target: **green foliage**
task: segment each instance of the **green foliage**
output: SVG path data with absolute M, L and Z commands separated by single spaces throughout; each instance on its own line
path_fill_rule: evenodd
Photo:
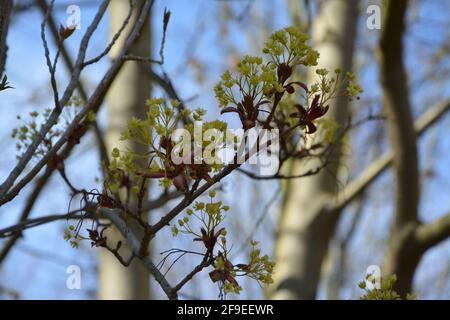
M 247 261 L 243 263 L 234 264 L 229 260 L 230 250 L 227 245 L 227 230 L 221 225 L 226 216 L 226 212 L 230 209 L 229 206 L 225 205 L 220 201 L 214 201 L 217 192 L 213 190 L 208 193 L 209 201 L 205 202 L 196 201 L 192 208 L 186 209 L 186 215 L 171 226 L 172 234 L 177 237 L 180 233 L 193 237 L 193 241 L 201 241 L 213 259 L 212 267 L 215 269 L 209 273 L 212 282 L 220 282 L 220 287 L 224 294 L 232 293 L 239 294 L 242 290 L 236 278 L 246 276 L 252 278 L 262 284 L 269 284 L 273 282 L 272 277 L 274 269 L 275 263 L 271 261 L 268 255 L 261 255 L 261 251 L 258 247 L 259 243 L 255 241 L 250 241 L 251 249 Z M 216 252 L 215 250 L 216 245 L 218 247 Z
M 128 123 L 127 128 L 121 135 L 121 140 L 144 146 L 142 154 L 128 150 L 112 149 L 112 159 L 108 170 L 109 176 L 107 182 L 108 190 L 115 194 L 124 186 L 138 192 L 140 187 L 139 176 L 148 179 L 158 179 L 161 187 L 168 188 L 173 185 L 181 191 L 185 191 L 190 180 L 200 179 L 211 180 L 210 173 L 218 172 L 222 167 L 216 152 L 211 153 L 211 158 L 205 157 L 201 163 L 181 164 L 173 162 L 173 152 L 176 145 L 171 136 L 182 118 L 191 116 L 197 121 L 202 121 L 206 111 L 200 107 L 192 111 L 187 109 L 181 113 L 176 110 L 180 102 L 173 100 L 168 104 L 161 98 L 156 99 L 148 99 L 146 103 L 148 110 L 145 119 L 132 118 Z M 216 141 L 203 141 L 200 147 L 202 155 L 208 154 L 204 151 L 209 147 L 213 151 L 220 148 L 227 132 L 227 123 L 218 120 L 202 122 L 200 134 L 214 128 L 221 138 Z M 185 126 L 191 140 L 184 142 L 194 149 L 194 140 L 196 133 L 193 122 Z M 192 153 L 179 156 L 193 157 Z
M 11 137 L 16 140 L 16 148 L 18 152 L 17 158 L 21 157 L 23 152 L 26 150 L 36 137 L 40 134 L 40 124 L 47 122 L 52 112 L 51 108 L 47 108 L 42 113 L 35 111 L 29 112 L 29 119 L 24 119 L 20 116 L 16 116 L 23 124 L 13 129 Z M 39 146 L 33 156 L 38 157 L 44 156 L 53 147 L 55 140 L 61 136 L 72 121 L 75 116 L 84 103 L 79 97 L 73 96 L 68 102 L 65 107 L 61 117 L 53 128 L 49 130 L 43 141 Z M 95 113 L 89 112 L 87 118 L 88 121 L 95 121 Z
M 237 112 L 245 128 L 250 128 L 261 122 L 265 127 L 271 124 L 262 122 L 259 114 L 266 111 L 269 115 L 267 122 L 274 119 L 278 126 L 299 124 L 306 134 L 313 134 L 317 129 L 313 121 L 323 116 L 328 111 L 328 104 L 330 100 L 339 97 L 356 97 L 363 91 L 356 81 L 355 74 L 347 73 L 343 77 L 341 70 L 336 69 L 333 76 L 329 75 L 329 71 L 322 68 L 316 70 L 318 80 L 310 86 L 300 81 L 293 79 L 294 72 L 297 67 L 312 67 L 318 64 L 319 53 L 311 48 L 307 43 L 308 37 L 295 28 L 290 27 L 273 33 L 263 49 L 266 59 L 260 57 L 246 56 L 238 64 L 235 72 L 225 71 L 214 89 L 216 97 L 223 113 L 228 112 Z M 300 94 L 293 99 L 288 97 L 296 92 L 296 87 L 300 89 Z
M 12 138 L 17 140 L 16 144 L 16 148 L 19 153 L 17 157 L 20 158 L 22 152 L 28 148 L 28 147 L 39 133 L 38 123 L 47 121 L 51 113 L 51 109 L 47 108 L 41 115 L 38 111 L 33 111 L 29 113 L 30 119 L 28 120 L 23 120 L 21 116 L 17 116 L 17 119 L 22 121 L 23 125 L 20 126 L 13 129 L 11 136 Z M 34 155 L 36 157 L 45 155 L 52 146 L 55 138 L 59 137 L 62 132 L 62 129 L 51 129 L 41 145 L 39 147 Z
M 283 89 L 277 80 L 275 64 L 263 65 L 263 61 L 261 57 L 245 56 L 238 64 L 237 69 L 237 73 L 233 74 L 229 71 L 224 72 L 219 83 L 214 88 L 216 96 L 221 107 L 225 107 L 231 104 L 236 105 L 247 96 L 251 96 L 255 104 L 261 102 L 264 97 L 268 97 L 271 93 L 272 87 L 281 92 Z
M 299 65 L 310 66 L 316 66 L 319 57 L 319 53 L 311 48 L 307 43 L 309 36 L 303 33 L 298 29 L 294 27 L 289 27 L 275 32 L 274 32 L 266 43 L 263 49 L 263 53 L 268 55 L 270 58 L 276 65 L 285 64 L 293 66 Z
M 64 230 L 64 240 L 70 243 L 71 247 L 75 249 L 79 248 L 79 241 L 80 239 L 77 231 L 75 226 L 71 225 L 69 227 Z

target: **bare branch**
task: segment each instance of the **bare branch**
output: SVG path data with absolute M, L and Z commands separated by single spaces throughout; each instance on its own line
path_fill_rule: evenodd
M 122 25 L 112 38 L 109 44 L 105 49 L 104 51 L 94 58 L 91 59 L 85 62 L 84 61 L 83 67 L 93 64 L 99 61 L 110 52 L 111 49 L 119 38 L 126 27 L 129 23 L 132 15 L 135 4 L 133 0 L 129 0 L 130 9 Z
M 270 176 L 261 176 L 253 172 L 248 171 L 241 168 L 236 169 L 238 172 L 242 173 L 252 179 L 257 180 L 286 180 L 297 179 L 314 175 L 324 168 L 325 168 L 328 163 L 329 162 L 323 161 L 321 165 L 315 168 L 308 170 L 303 173 L 295 175 L 290 175 L 278 174 L 280 173 Z
M 69 139 L 75 130 L 80 127 L 82 120 L 87 116 L 88 112 L 99 106 L 99 102 L 102 101 L 123 64 L 125 54 L 138 36 L 149 13 L 150 8 L 153 4 L 153 0 L 147 0 L 144 4 L 142 11 L 123 47 L 118 59 L 117 58 L 104 76 L 89 99 L 86 105 L 74 118 L 60 138 L 44 157 L 43 156 L 27 174 L 13 187 L 11 187 L 14 182 L 23 170 L 28 162 L 31 158 L 36 148 L 42 140 L 42 137 L 37 137 L 26 151 L 24 155 L 5 181 L 0 187 L 0 205 L 12 200 L 20 191 L 26 185 L 31 181 L 34 177 Z M 81 71 L 82 59 L 80 63 L 80 54 L 74 67 L 75 71 L 68 89 L 65 90 L 72 93 L 75 86 L 78 81 L 79 71 Z M 47 132 L 53 124 L 57 120 L 58 114 L 54 115 L 55 109 L 49 119 L 40 132 Z M 82 41 L 82 47 L 85 52 L 86 41 Z M 100 19 L 99 14 L 102 10 L 99 9 L 99 12 L 94 20 Z M 63 101 L 66 97 L 66 93 L 62 99 Z M 88 28 L 87 34 L 92 26 Z M 85 55 L 81 55 L 83 59 Z M 70 96 L 68 96 L 65 104 Z
M 433 222 L 419 226 L 416 231 L 416 236 L 418 241 L 423 247 L 427 249 L 433 246 L 438 244 L 442 241 L 450 237 L 450 212 L 439 219 Z
M 214 259 L 212 255 L 210 254 L 206 254 L 199 265 L 198 265 L 180 281 L 177 285 L 173 287 L 173 292 L 176 293 L 188 282 L 198 273 L 202 271 L 205 268 L 209 266 L 213 263 Z
M 18 220 L 19 223 L 24 221 L 28 219 L 29 215 L 30 215 L 36 201 L 43 190 L 45 185 L 48 181 L 53 171 L 53 169 L 48 168 L 44 174 L 36 183 L 31 193 L 26 202 L 25 208 L 23 210 Z M 0 252 L 0 265 L 4 261 L 11 250 L 21 236 L 21 232 L 17 232 L 8 239 Z
M 54 4 L 55 0 L 51 0 L 50 4 L 47 9 L 45 16 L 41 24 L 41 37 L 44 49 L 46 62 L 49 70 L 52 89 L 53 91 L 55 107 L 59 110 L 61 108 L 56 80 L 56 66 L 57 58 L 59 54 L 59 48 L 55 58 L 55 64 L 53 65 L 51 61 L 50 54 L 45 34 L 45 28 Z M 41 0 L 44 1 L 46 0 Z
M 128 242 L 131 249 L 136 256 L 138 257 L 141 246 L 141 242 L 133 232 L 128 226 L 126 222 L 121 218 L 121 214 L 120 210 L 105 208 L 100 208 L 101 212 L 103 216 L 109 219 L 117 228 Z M 151 260 L 149 256 L 139 257 L 144 263 L 157 282 L 158 282 L 163 290 L 170 299 L 177 299 L 177 295 L 164 276 L 154 264 Z
M 166 36 L 167 27 L 169 22 L 171 13 L 167 10 L 165 9 L 163 17 L 163 32 L 160 47 L 159 53 L 160 57 L 160 60 L 156 60 L 151 58 L 128 54 L 124 56 L 125 61 L 126 60 L 130 60 L 143 62 L 148 63 L 153 63 L 161 65 L 165 64 L 164 63 L 164 51 Z
M 22 221 L 15 225 L 0 230 L 0 238 L 4 238 L 12 236 L 18 233 L 20 233 L 24 230 L 35 227 L 52 222 L 59 220 L 76 219 L 83 218 L 87 218 L 88 216 L 80 214 L 85 209 L 78 209 L 65 214 L 60 214 L 50 215 Z
M 126 260 L 120 255 L 119 250 L 121 246 L 121 242 L 119 241 L 116 246 L 115 248 L 112 248 L 106 244 L 105 248 L 114 255 L 123 266 L 128 267 L 136 256 L 135 255 L 133 252 L 127 260 Z
M 356 179 L 351 182 L 342 190 L 338 196 L 335 204 L 333 207 L 337 210 L 342 209 L 357 197 L 378 177 L 392 164 L 393 156 L 391 150 L 372 162 Z M 415 130 L 418 137 L 422 135 L 435 123 L 443 117 L 448 110 L 450 110 L 450 100 L 447 100 L 431 108 L 420 117 L 415 123 Z
M 20 186 L 13 192 L 8 193 L 16 180 L 23 171 L 33 156 L 36 150 L 43 140 L 49 131 L 57 121 L 62 110 L 63 109 L 56 106 L 53 110 L 48 119 L 42 126 L 38 134 L 24 153 L 14 168 L 5 180 L 0 186 L 0 205 L 12 199 L 40 170 L 46 162 L 41 162 L 40 164 L 34 167 L 34 171 L 29 175 L 27 179 L 23 180 Z M 75 88 L 78 82 L 89 41 L 97 27 L 106 10 L 110 0 L 104 0 L 100 6 L 91 24 L 88 28 L 80 43 L 80 48 L 72 77 L 62 97 L 58 102 L 58 105 L 62 106 L 66 105 L 72 95 Z M 55 151 L 49 152 L 48 156 L 52 156 Z M 60 143 L 59 147 L 55 150 L 57 150 L 61 147 L 63 143 Z M 66 140 L 69 135 L 66 135 Z
M 144 211 L 148 211 L 159 208 L 164 205 L 169 201 L 180 197 L 184 194 L 183 193 L 179 191 L 176 191 L 172 192 L 165 192 L 160 196 L 157 198 L 153 200 L 148 201 L 148 202 L 143 204 L 142 209 Z
M 59 43 L 59 47 L 61 55 L 70 74 L 74 74 L 74 66 L 71 58 L 64 43 L 59 41 L 59 35 L 57 26 L 54 18 L 52 14 L 50 14 L 47 21 L 50 31 L 55 42 Z M 109 160 L 106 147 L 104 142 L 102 133 L 99 128 L 96 119 L 92 125 L 98 144 L 99 151 L 101 160 L 108 166 Z M 83 101 L 88 101 L 88 96 L 87 91 L 84 87 L 80 79 L 78 79 L 77 85 L 77 89 Z M 37 5 L 45 15 L 49 9 L 45 0 L 37 0 Z

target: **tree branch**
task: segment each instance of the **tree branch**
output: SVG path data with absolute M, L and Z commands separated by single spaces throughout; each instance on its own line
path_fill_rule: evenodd
M 416 231 L 416 236 L 419 243 L 426 249 L 430 248 L 433 246 L 450 237 L 450 213 L 448 213 L 436 221 L 430 223 L 419 226 Z
M 48 168 L 45 173 L 36 183 L 33 190 L 30 195 L 26 202 L 26 205 L 19 218 L 17 223 L 20 223 L 28 219 L 29 216 L 36 201 L 43 190 L 45 185 L 49 179 L 53 171 L 52 169 Z M 0 264 L 5 260 L 10 251 L 16 243 L 21 236 L 23 234 L 19 232 L 11 236 L 7 241 L 0 252 Z
M 129 0 L 130 9 L 125 19 L 124 20 L 122 25 L 112 38 L 110 42 L 106 48 L 105 47 L 104 51 L 94 58 L 91 59 L 85 62 L 84 61 L 83 67 L 93 64 L 99 61 L 110 52 L 110 51 L 122 33 L 128 24 L 132 15 L 134 8 L 135 3 L 131 0 Z
M 351 182 L 342 190 L 337 198 L 336 202 L 333 206 L 334 209 L 338 210 L 342 209 L 364 192 L 367 187 L 388 168 L 392 164 L 393 156 L 392 151 L 389 151 L 375 160 L 355 179 Z M 450 99 L 449 99 L 429 109 L 415 122 L 415 130 L 418 137 L 422 136 L 425 132 L 444 116 L 446 112 L 450 110 Z
M 149 232 L 152 234 L 156 234 L 160 230 L 169 224 L 172 219 L 176 217 L 179 213 L 190 205 L 194 200 L 200 196 L 206 191 L 213 185 L 218 182 L 222 179 L 227 176 L 235 169 L 239 167 L 239 164 L 231 164 L 226 166 L 223 170 L 214 176 L 211 180 L 206 182 L 199 188 L 197 190 L 188 192 L 180 203 L 176 206 L 158 221 L 157 223 L 150 227 Z
M 0 230 L 0 238 L 4 238 L 16 235 L 17 234 L 21 234 L 23 230 L 31 228 L 44 224 L 60 220 L 86 218 L 90 217 L 85 215 L 79 214 L 85 210 L 83 209 L 78 209 L 66 214 L 57 214 L 45 216 L 40 217 L 19 222 L 18 224 Z
M 160 285 L 163 290 L 170 299 L 177 299 L 177 294 L 173 290 L 173 289 L 164 276 L 154 264 L 151 260 L 149 256 L 139 256 L 141 246 L 141 242 L 138 238 L 128 226 L 126 222 L 121 218 L 121 211 L 116 209 L 100 208 L 102 215 L 113 223 L 121 233 L 122 235 L 127 241 L 133 253 L 141 259 L 155 279 Z
M 184 194 L 183 193 L 179 191 L 175 191 L 171 192 L 165 192 L 160 196 L 157 198 L 153 200 L 151 200 L 143 204 L 142 209 L 144 211 L 148 211 L 159 208 L 165 204 L 169 201 L 180 197 Z
M 106 146 L 103 137 L 102 133 L 99 128 L 96 119 L 93 123 L 94 134 L 95 134 L 99 148 L 100 158 L 105 164 L 107 166 L 109 162 L 109 159 Z M 69 74 L 73 74 L 74 70 L 74 66 L 71 58 L 63 41 L 59 45 L 60 47 L 61 55 L 69 72 Z M 57 43 L 59 42 L 59 34 L 57 26 L 54 18 L 52 14 L 48 14 L 48 25 L 54 41 Z M 84 87 L 80 79 L 78 79 L 77 85 L 77 89 L 83 101 L 88 101 L 88 96 L 87 91 Z M 49 9 L 46 0 L 36 0 L 37 5 L 43 13 L 45 15 Z
M 20 190 L 25 185 L 38 173 L 45 163 L 44 161 L 34 167 L 34 172 L 32 169 L 31 177 L 26 180 L 22 181 L 22 185 L 14 192 L 8 194 L 14 183 L 25 168 L 35 153 L 36 150 L 43 140 L 49 131 L 56 123 L 63 109 L 55 106 L 46 122 L 42 126 L 35 138 L 24 153 L 16 165 L 5 180 L 0 186 L 0 205 L 12 199 Z M 87 30 L 80 43 L 80 47 L 73 74 L 69 83 L 62 97 L 58 102 L 58 105 L 65 106 L 71 97 L 79 79 L 82 70 L 82 66 L 90 39 L 97 27 L 106 10 L 110 0 L 104 0 L 100 6 L 92 22 L 87 29 Z M 49 152 L 52 157 L 54 153 Z M 62 142 L 58 148 L 58 149 L 62 146 Z M 67 135 L 64 139 L 68 139 Z
M 173 292 L 176 293 L 188 282 L 198 273 L 202 271 L 205 268 L 209 266 L 213 263 L 214 259 L 212 255 L 208 253 L 204 255 L 204 257 L 199 265 L 198 265 L 188 274 L 173 288 Z
M 24 169 L 43 137 L 38 136 L 29 147 L 19 162 L 2 185 L 0 187 L 0 205 L 12 200 L 18 194 L 22 188 L 30 182 L 34 177 L 69 139 L 75 130 L 80 127 L 80 124 L 90 111 L 99 106 L 99 102 L 102 101 L 119 71 L 125 60 L 123 58 L 130 47 L 134 42 L 140 33 L 154 0 L 147 0 L 144 4 L 142 11 L 124 45 L 121 52 L 104 76 L 87 102 L 86 106 L 78 113 L 57 142 L 54 145 L 16 185 L 12 187 L 13 183 Z M 79 74 L 78 70 L 83 61 L 78 58 L 75 67 L 75 74 L 72 75 L 72 79 L 66 92 L 70 91 L 70 95 L 63 105 L 65 105 L 73 90 L 77 82 Z M 40 131 L 46 133 L 57 120 L 58 115 L 54 116 L 52 111 L 52 114 L 47 122 Z M 81 48 L 85 51 L 84 44 L 83 38 Z M 61 99 L 64 100 L 67 94 Z
M 417 209 L 419 198 L 419 180 L 416 135 L 409 97 L 406 72 L 403 59 L 404 52 L 403 41 L 403 36 L 405 28 L 405 19 L 408 0 L 399 0 L 386 2 L 386 13 L 379 44 L 380 52 L 380 79 L 384 94 L 383 103 L 388 115 L 389 132 L 393 153 L 393 164 L 395 168 L 396 196 L 396 211 L 394 227 L 401 228 L 407 223 L 417 221 Z

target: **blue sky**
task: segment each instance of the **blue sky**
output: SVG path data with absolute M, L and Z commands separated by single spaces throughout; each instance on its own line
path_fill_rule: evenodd
M 226 12 L 221 1 L 196 0 L 192 1 L 175 0 L 157 1 L 153 13 L 153 24 L 155 57 L 159 48 L 162 14 L 165 6 L 172 12 L 165 49 L 165 64 L 163 69 L 174 81 L 176 88 L 183 99 L 195 98 L 189 105 L 208 109 L 208 117 L 217 118 L 219 114 L 212 89 L 219 76 L 230 64 L 230 56 L 246 54 L 258 54 L 262 45 L 261 25 L 265 24 L 268 32 L 290 25 L 289 13 L 282 0 L 266 1 L 230 1 L 231 11 L 242 20 L 231 19 L 229 24 L 223 23 Z M 26 231 L 25 235 L 0 269 L 0 284 L 19 292 L 22 298 L 37 299 L 71 299 L 95 297 L 97 283 L 95 274 L 97 262 L 96 251 L 86 246 L 74 251 L 63 239 L 63 229 L 68 223 L 60 222 Z M 52 105 L 49 79 L 39 33 L 42 14 L 33 8 L 14 17 L 8 37 L 9 46 L 7 72 L 9 80 L 15 89 L 2 92 L 0 124 L 0 145 L 3 155 L 0 159 L 0 180 L 4 179 L 15 163 L 15 143 L 9 138 L 12 128 L 21 124 L 15 117 L 19 114 L 25 117 L 31 110 L 42 110 Z M 352 256 L 350 280 L 344 291 L 344 298 L 353 298 L 358 295 L 356 284 L 363 276 L 367 265 L 381 263 L 383 242 L 388 234 L 387 224 L 392 214 L 392 176 L 386 173 L 370 189 L 371 205 L 364 208 L 361 225 L 350 244 Z M 406 59 L 411 82 L 424 76 L 439 44 L 448 38 L 448 23 L 449 1 L 416 2 L 418 9 L 410 14 L 412 25 L 405 40 L 407 51 Z M 420 204 L 423 220 L 432 221 L 450 209 L 448 159 L 450 159 L 449 121 L 448 116 L 420 140 L 420 157 L 422 170 L 432 165 L 436 177 L 422 181 L 422 200 Z M 231 215 L 227 222 L 236 227 L 236 248 L 252 229 L 251 224 L 273 194 L 279 193 L 278 184 L 271 182 L 255 183 L 239 175 L 225 180 L 222 199 L 232 205 Z M 358 112 L 365 113 L 371 106 L 375 111 L 381 108 L 376 66 L 373 51 L 364 51 L 376 44 L 378 32 L 365 29 L 365 20 L 361 19 L 358 29 L 359 35 L 357 49 L 356 64 L 361 66 L 359 73 L 365 92 L 360 106 L 354 106 Z M 99 174 L 97 152 L 94 147 L 94 137 L 89 133 L 66 163 L 67 171 L 78 186 L 89 188 L 96 187 L 95 177 Z M 412 91 L 411 98 L 416 116 L 450 94 L 450 83 L 444 72 L 450 70 L 450 60 L 444 55 L 433 69 L 433 76 L 443 74 L 441 79 L 434 81 L 419 81 Z M 55 174 L 33 210 L 32 217 L 66 212 L 70 194 L 60 178 Z M 448 241 L 426 255 L 418 271 L 417 282 L 420 288 L 427 288 L 428 283 L 450 268 L 450 245 Z M 371 125 L 355 133 L 352 160 L 356 165 L 349 175 L 355 176 L 370 160 L 365 154 L 366 143 L 373 138 L 374 130 L 386 130 L 385 126 Z M 26 188 L 14 201 L 0 208 L 0 228 L 13 224 L 22 210 L 30 188 Z M 276 224 L 278 199 L 255 236 L 262 238 L 264 250 L 271 252 L 273 248 L 272 237 Z M 93 6 L 84 1 L 81 10 L 82 27 L 66 42 L 74 58 L 80 39 L 95 11 Z M 109 19 L 105 16 L 93 38 L 87 56 L 92 58 L 107 45 Z M 66 290 L 66 267 L 75 263 L 82 267 L 82 290 Z M 110 63 L 106 59 L 84 71 L 83 80 L 91 91 Z M 169 242 L 174 245 L 191 245 L 190 241 L 173 240 L 167 229 L 156 241 L 157 251 L 162 251 Z M 198 291 L 198 282 L 208 279 L 205 272 L 187 293 L 214 299 L 217 293 L 214 287 Z M 256 284 L 246 282 L 243 297 L 256 298 L 264 296 Z M 193 67 L 185 61 L 186 55 L 201 64 L 205 81 L 198 83 Z M 61 88 L 68 80 L 64 66 L 60 63 L 58 77 Z M 345 214 L 339 230 L 344 232 L 352 214 L 351 207 Z M 101 128 L 107 129 L 104 105 L 99 116 Z M 60 9 L 56 14 L 58 22 L 64 22 L 68 15 Z M 425 297 L 440 297 L 423 289 L 420 293 Z M 233 126 L 238 124 L 232 115 L 224 118 Z M 385 138 L 380 145 L 380 150 L 385 150 L 387 146 Z M 57 0 L 57 4 L 69 4 L 78 2 Z M 154 96 L 162 95 L 161 91 L 155 87 Z M 324 283 L 319 297 L 325 298 Z M 243 15 L 249 8 L 251 14 Z M 235 199 L 247 199 L 246 203 Z M 448 280 L 444 286 L 450 288 Z M 161 296 L 156 289 L 155 296 Z

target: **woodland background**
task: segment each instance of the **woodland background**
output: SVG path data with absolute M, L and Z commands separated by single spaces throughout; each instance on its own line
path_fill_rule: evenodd
M 209 120 L 220 117 L 212 88 L 223 71 L 232 67 L 243 54 L 259 55 L 265 40 L 273 31 L 293 24 L 312 35 L 313 47 L 321 53 L 319 67 L 354 69 L 364 90 L 361 99 L 350 103 L 339 101 L 333 105 L 330 114 L 343 124 L 350 115 L 355 121 L 369 114 L 384 114 L 387 120 L 369 122 L 352 130 L 347 141 L 331 166 L 315 176 L 296 180 L 254 180 L 238 172 L 224 180 L 220 197 L 231 206 L 227 219 L 237 256 L 246 253 L 239 250 L 249 238 L 260 240 L 263 250 L 271 254 L 279 269 L 273 286 L 265 290 L 250 280 L 242 282 L 243 293 L 229 298 L 254 299 L 266 297 L 304 299 L 356 299 L 363 293 L 357 284 L 362 280 L 369 265 L 379 265 L 383 272 L 398 274 L 400 291 L 408 289 L 408 279 L 413 277 L 412 290 L 421 299 L 450 299 L 450 181 L 450 117 L 446 113 L 450 103 L 450 1 L 380 1 L 236 0 L 154 1 L 148 31 L 139 43 L 140 49 L 158 55 L 164 8 L 170 9 L 172 14 L 166 37 L 163 66 L 151 65 L 152 71 L 143 72 L 130 62 L 125 66 L 97 116 L 98 126 L 108 147 L 113 145 L 133 109 L 150 96 L 168 96 L 167 88 L 154 76 L 167 74 L 180 98 L 189 105 L 207 108 Z M 99 248 L 91 248 L 88 241 L 75 250 L 62 238 L 67 221 L 60 221 L 24 231 L 11 250 L 4 251 L 9 239 L 0 239 L 0 299 L 21 299 L 165 298 L 151 279 L 147 295 L 145 275 L 115 267 Z M 42 1 L 14 0 L 6 43 L 8 47 L 5 71 L 13 88 L 0 92 L 0 180 L 4 179 L 16 161 L 15 143 L 10 137 L 12 129 L 21 123 L 16 117 L 52 104 L 52 98 L 40 35 L 40 25 L 43 18 Z M 26 210 L 29 218 L 66 212 L 70 198 L 69 191 L 58 175 L 54 175 L 44 184 L 39 186 L 39 180 L 27 186 L 15 200 L 0 207 L 0 229 L 15 224 Z M 75 185 L 95 187 L 100 185 L 95 178 L 100 176 L 98 143 L 93 132 L 89 132 L 65 162 L 66 170 Z M 66 21 L 68 5 L 75 4 L 81 7 L 81 26 L 65 44 L 70 58 L 75 56 L 80 38 L 94 15 L 99 2 L 94 0 L 72 1 L 56 1 L 53 17 L 57 25 Z M 93 37 L 87 56 L 101 52 L 126 11 L 127 0 L 113 0 L 111 7 Z M 180 294 L 180 298 L 217 299 L 217 288 L 209 280 L 206 272 L 196 276 Z M 419 221 L 425 223 L 440 221 L 434 226 L 438 233 L 423 246 L 399 236 L 411 226 L 415 228 Z M 174 238 L 166 229 L 152 244 L 155 262 L 163 249 L 192 246 L 191 239 Z M 83 87 L 90 93 L 110 62 L 106 58 L 85 71 L 82 77 Z M 367 29 L 367 7 L 372 4 L 380 5 L 383 19 L 387 19 L 379 31 Z M 81 266 L 83 284 L 80 290 L 66 289 L 66 268 L 73 264 Z M 187 258 L 176 265 L 172 272 L 186 272 L 195 264 Z M 66 81 L 69 74 L 61 61 L 57 81 Z M 225 114 L 224 119 L 232 126 L 238 126 L 237 119 Z M 171 203 L 150 213 L 150 217 L 171 207 Z M 291 172 L 301 171 L 301 164 L 292 163 Z M 39 197 L 33 198 L 35 189 L 40 189 Z M 324 214 L 324 208 L 331 208 L 333 213 Z M 55 50 L 55 42 L 50 40 L 50 49 Z M 405 248 L 391 248 L 400 242 Z

